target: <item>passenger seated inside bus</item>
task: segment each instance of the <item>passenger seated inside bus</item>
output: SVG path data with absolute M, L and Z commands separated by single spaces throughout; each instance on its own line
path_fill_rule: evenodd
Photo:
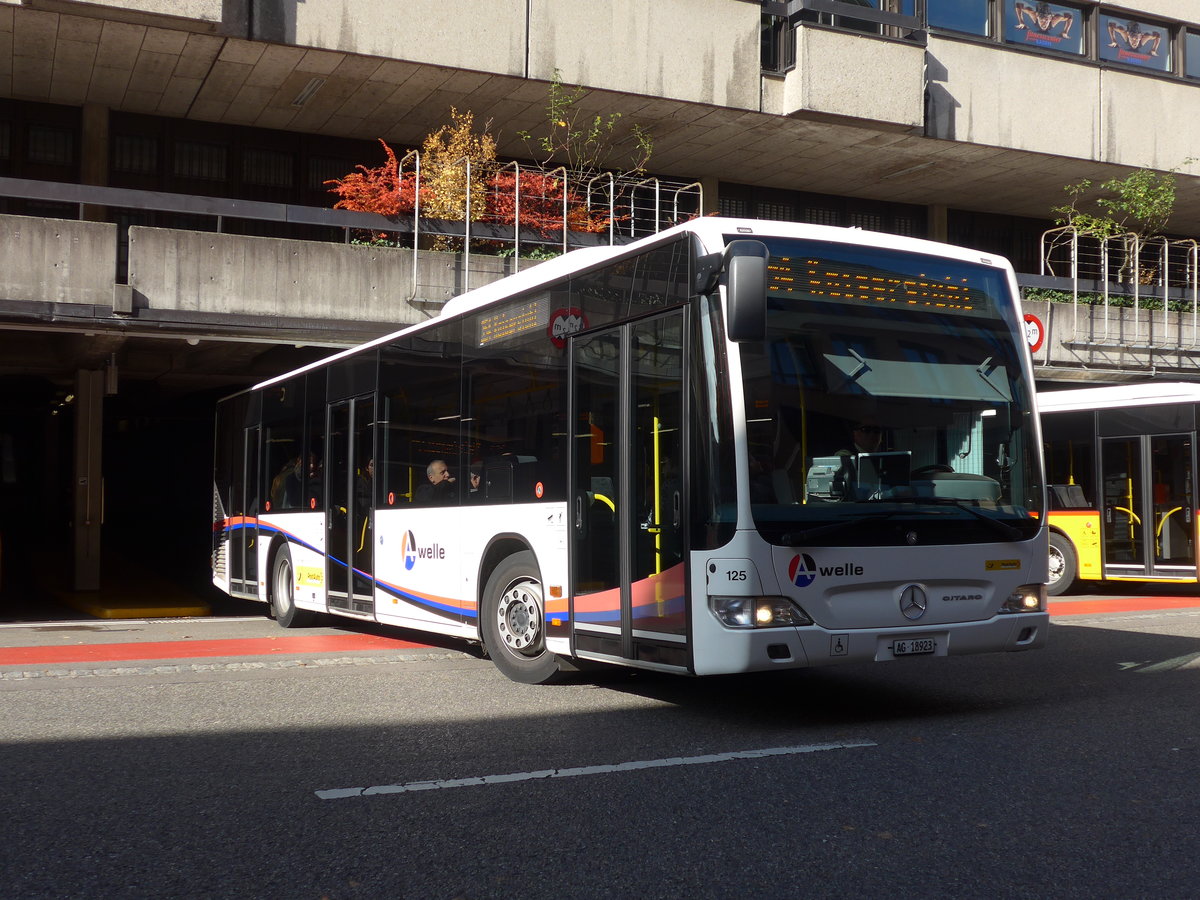
M 420 504 L 433 506 L 442 505 L 449 505 L 455 502 L 456 496 L 455 479 L 451 474 L 444 459 L 434 459 L 427 465 L 426 474 L 428 483 L 420 485 L 416 490 L 415 501 Z
M 468 473 L 468 485 L 465 501 L 469 503 L 481 502 L 484 496 L 482 477 L 482 470 L 483 464 L 482 460 L 475 459 L 471 462 Z

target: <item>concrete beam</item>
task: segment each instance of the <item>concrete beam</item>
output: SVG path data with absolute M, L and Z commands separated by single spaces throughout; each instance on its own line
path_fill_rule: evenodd
M 0 298 L 48 303 L 70 303 L 108 306 L 112 304 L 114 275 L 117 263 L 117 226 L 113 224 L 5 215 L 0 215 L 0 258 L 6 262 L 0 268 Z

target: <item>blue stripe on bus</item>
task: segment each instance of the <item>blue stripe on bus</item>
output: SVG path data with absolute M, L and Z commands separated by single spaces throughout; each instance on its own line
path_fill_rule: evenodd
M 369 572 L 354 567 L 354 574 L 368 580 L 373 580 L 376 587 L 391 596 L 431 613 L 459 615 L 469 621 L 478 619 L 477 610 L 462 608 L 439 602 L 379 579 Z M 256 526 L 262 533 L 283 535 L 288 541 L 321 556 L 336 565 L 346 569 L 345 561 L 326 553 L 287 530 L 274 525 L 244 521 L 224 527 L 228 533 Z M 619 610 L 607 610 L 598 612 L 578 613 L 572 617 L 565 613 L 555 613 L 551 617 L 559 620 L 560 625 L 570 624 L 573 619 L 582 623 L 611 623 L 619 620 Z M 683 614 L 685 607 L 684 596 L 669 597 L 663 604 L 667 614 Z M 647 604 L 633 609 L 634 618 L 656 618 L 659 616 L 639 616 L 639 611 L 652 609 L 657 604 Z

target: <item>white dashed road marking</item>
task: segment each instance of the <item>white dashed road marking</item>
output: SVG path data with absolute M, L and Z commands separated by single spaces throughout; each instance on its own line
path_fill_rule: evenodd
M 326 800 L 385 794 L 391 794 L 518 782 L 538 779 L 575 777 L 589 775 L 618 773 L 645 769 L 697 765 L 835 750 L 877 746 L 873 741 L 827 743 L 737 751 L 689 757 L 677 757 L 612 764 L 480 776 L 446 780 L 409 782 L 401 784 L 319 790 L 315 792 L 318 798 Z

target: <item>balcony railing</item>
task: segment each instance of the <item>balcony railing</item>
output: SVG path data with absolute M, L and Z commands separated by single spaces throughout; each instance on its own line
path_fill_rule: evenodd
M 532 169 L 512 162 L 494 171 L 502 177 L 490 179 L 483 195 L 466 194 L 456 218 L 431 217 L 422 212 L 420 198 L 424 195 L 419 154 L 414 151 L 401 160 L 401 178 L 410 177 L 416 202 L 407 210 L 391 215 L 266 202 L 0 177 L 0 196 L 61 206 L 79 218 L 113 222 L 122 226 L 115 281 L 126 282 L 126 226 L 141 223 L 138 213 L 164 213 L 188 230 L 247 233 L 246 222 L 276 226 L 270 236 L 307 240 L 335 240 L 420 249 L 430 247 L 455 250 L 466 255 L 464 269 L 469 277 L 471 253 L 512 256 L 515 270 L 528 253 L 540 258 L 580 247 L 627 243 L 702 214 L 704 199 L 701 184 L 649 177 Z
M 1074 341 L 1078 347 L 1119 349 L 1132 347 L 1178 351 L 1195 350 L 1200 340 L 1200 242 L 1193 239 L 1141 238 L 1132 232 L 1101 239 L 1084 233 L 1069 225 L 1047 230 L 1041 237 L 1039 277 L 1022 276 L 1019 280 L 1029 296 L 1072 303 L 1073 334 L 1081 334 L 1081 314 L 1089 321 L 1087 341 Z

